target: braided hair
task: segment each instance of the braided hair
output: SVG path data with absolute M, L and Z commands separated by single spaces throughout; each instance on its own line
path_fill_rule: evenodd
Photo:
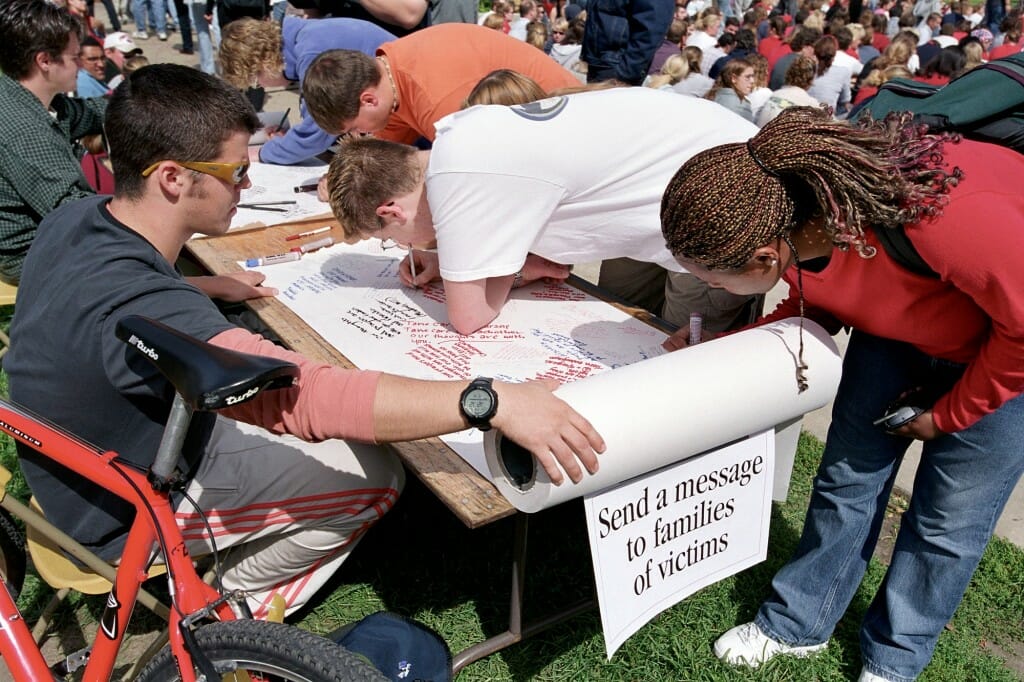
M 942 144 L 956 136 L 927 134 L 926 127 L 909 124 L 909 113 L 856 125 L 834 121 L 829 110 L 794 106 L 783 111 L 748 142 L 722 145 L 695 155 L 678 170 L 664 193 L 661 206 L 662 230 L 670 251 L 711 269 L 742 268 L 757 248 L 782 237 L 815 216 L 822 216 L 825 232 L 840 249 L 852 247 L 863 257 L 872 257 L 875 250 L 864 242 L 864 229 L 869 226 L 893 227 L 940 215 L 948 191 L 963 177 L 960 169 L 942 170 Z

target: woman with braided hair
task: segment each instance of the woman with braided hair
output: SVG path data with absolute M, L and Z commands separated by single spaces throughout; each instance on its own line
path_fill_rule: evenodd
M 1024 274 L 1017 260 L 1024 247 L 1024 198 L 1019 190 L 1024 157 L 1004 147 L 929 134 L 898 116 L 855 127 L 809 107 L 786 109 L 748 142 L 719 146 L 695 155 L 678 170 L 663 195 L 661 218 L 667 246 L 683 267 L 710 284 L 740 295 L 767 292 L 782 276 L 791 286 L 790 297 L 762 321 L 806 314 L 836 333 L 842 324 L 852 328 L 831 424 L 799 547 L 772 582 L 772 593 L 749 623 L 733 628 L 715 642 L 715 654 L 728 663 L 755 667 L 777 654 L 805 656 L 824 648 L 855 592 L 874 548 L 899 464 L 912 439 L 924 441 L 909 508 L 903 516 L 890 565 L 861 625 L 862 681 L 913 681 L 929 662 L 937 638 L 959 604 L 1006 501 L 1024 470 Z M 913 273 L 887 254 L 875 233 L 901 227 L 935 275 Z M 924 412 L 891 432 L 873 424 L 904 391 L 926 386 L 932 398 L 918 405 Z

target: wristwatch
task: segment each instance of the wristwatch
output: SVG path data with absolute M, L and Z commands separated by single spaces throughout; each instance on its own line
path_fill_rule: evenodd
M 498 397 L 492 386 L 492 377 L 477 377 L 461 392 L 459 406 L 461 412 L 470 425 L 482 431 L 487 431 L 492 428 L 490 421 L 497 411 L 498 405 Z

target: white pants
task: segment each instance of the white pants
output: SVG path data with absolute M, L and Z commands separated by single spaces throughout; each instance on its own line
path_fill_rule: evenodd
M 299 609 L 334 574 L 368 528 L 394 505 L 404 483 L 404 472 L 396 456 L 381 447 L 335 440 L 312 444 L 291 436 L 276 436 L 258 427 L 218 417 L 205 457 L 187 491 L 205 515 L 211 527 L 224 571 L 223 588 L 246 590 L 254 617 L 265 617 L 272 596 L 276 593 L 285 599 L 287 614 Z M 184 499 L 175 511 L 190 553 L 197 556 L 210 553 L 213 549 L 200 514 Z

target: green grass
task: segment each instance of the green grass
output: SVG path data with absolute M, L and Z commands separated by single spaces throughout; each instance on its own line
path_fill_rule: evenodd
M 816 438 L 802 436 L 788 501 L 773 507 L 769 554 L 766 562 L 701 591 L 661 614 L 624 644 L 610 662 L 606 660 L 597 610 L 560 624 L 531 639 L 465 668 L 459 681 L 484 680 L 657 680 L 710 681 L 757 680 L 785 682 L 847 680 L 855 678 L 861 666 L 856 632 L 885 568 L 874 560 L 845 618 L 841 621 L 827 651 L 808 660 L 777 658 L 757 671 L 730 669 L 715 660 L 709 648 L 716 637 L 727 628 L 750 619 L 768 590 L 771 577 L 789 555 L 797 541 L 821 447 Z M 396 507 L 362 542 L 315 607 L 300 615 L 299 626 L 324 634 L 375 611 L 387 609 L 417 618 L 439 631 L 455 652 L 506 630 L 513 522 L 510 518 L 478 530 L 468 530 L 414 479 Z M 1024 551 L 998 538 L 990 544 L 965 599 L 949 627 L 940 637 L 933 662 L 920 679 L 926 682 L 1018 680 L 1024 657 Z M 592 573 L 582 505 L 576 501 L 531 517 L 524 618 L 528 622 L 591 595 Z M 31 623 L 52 591 L 31 574 L 18 604 Z M 64 607 L 64 620 L 95 621 L 102 609 L 103 597 L 78 597 Z M 8 468 L 17 467 L 12 444 L 6 437 L 0 445 L 0 459 Z M 154 627 L 151 617 L 136 625 L 140 631 Z M 6 394 L 6 377 L 0 374 L 0 391 Z M 1012 665 L 1006 665 L 1000 655 L 1014 657 Z M 895 499 L 893 509 L 898 512 L 903 502 Z

